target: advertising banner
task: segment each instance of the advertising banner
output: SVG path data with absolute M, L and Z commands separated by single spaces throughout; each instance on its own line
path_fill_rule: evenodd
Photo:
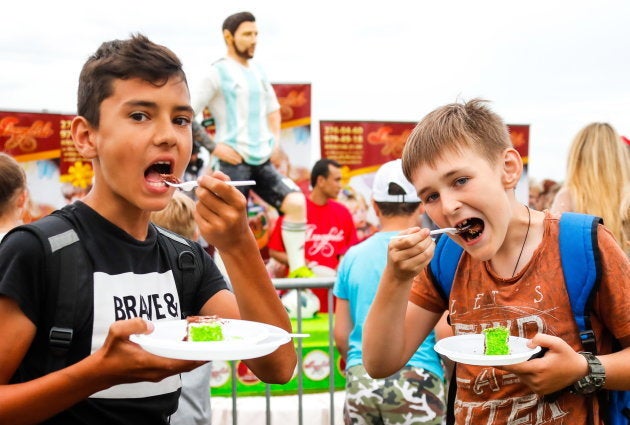
M 59 159 L 58 167 L 61 181 L 83 189 L 89 187 L 93 175 L 91 163 L 83 159 L 76 150 L 71 135 L 71 122 L 75 115 L 22 112 L 14 112 L 0 111 L 0 150 L 12 155 L 17 161 L 24 162 L 51 159 Z
M 75 115 L 30 112 L 0 111 L 0 151 L 7 153 L 21 163 L 26 172 L 29 190 L 29 200 L 28 209 L 24 217 L 25 221 L 34 220 L 86 193 L 91 184 L 93 173 L 91 163 L 83 159 L 76 150 L 71 135 L 71 122 Z
M 280 145 L 283 153 L 282 158 L 283 163 L 275 164 L 282 172 L 296 182 L 307 193 L 309 189 L 309 183 L 311 160 L 311 83 L 294 84 L 274 83 L 273 86 L 279 101 L 282 121 Z

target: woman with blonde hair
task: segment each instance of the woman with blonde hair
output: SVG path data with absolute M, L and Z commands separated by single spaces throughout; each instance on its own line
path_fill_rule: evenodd
M 567 165 L 567 175 L 563 186 L 557 194 L 550 210 L 556 213 L 571 211 L 591 214 L 603 218 L 605 225 L 612 233 L 621 247 L 629 254 L 627 237 L 622 230 L 624 217 L 628 215 L 628 211 L 622 212 L 622 206 L 630 184 L 630 154 L 615 129 L 609 123 L 591 123 L 579 131 L 575 137 L 570 148 Z

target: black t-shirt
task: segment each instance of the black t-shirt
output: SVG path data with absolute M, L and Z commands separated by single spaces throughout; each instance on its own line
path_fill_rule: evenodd
M 196 286 L 193 306 L 182 308 L 167 254 L 158 244 L 156 228 L 150 226 L 146 241 L 138 241 L 81 202 L 62 208 L 63 213 L 72 222 L 89 259 L 92 273 L 78 288 L 73 344 L 68 355 L 69 362 L 73 363 L 96 351 L 103 343 L 112 322 L 139 316 L 153 321 L 181 319 L 181 310 L 197 312 L 210 297 L 227 286 L 220 272 L 212 260 L 198 244 L 188 241 L 203 259 L 203 274 L 199 282 L 185 282 Z M 25 314 L 39 329 L 14 378 L 13 382 L 23 382 L 42 376 L 45 372 L 49 354 L 47 329 L 52 319 L 45 312 L 49 303 L 44 250 L 37 238 L 28 231 L 18 231 L 8 235 L 0 246 L 0 293 L 15 300 Z M 50 424 L 166 424 L 170 415 L 176 410 L 181 383 L 177 374 L 158 383 L 144 382 L 120 385 L 95 394 L 45 423 Z

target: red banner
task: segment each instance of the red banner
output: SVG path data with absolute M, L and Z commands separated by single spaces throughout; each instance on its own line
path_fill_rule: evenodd
M 521 156 L 524 164 L 527 165 L 528 163 L 529 145 L 529 125 L 508 125 L 509 130 L 512 143 Z
M 333 159 L 342 164 L 350 175 L 374 171 L 380 164 L 400 157 L 408 136 L 414 128 L 415 123 L 407 122 L 344 121 L 320 121 L 320 141 L 321 157 Z
M 311 121 L 311 84 L 291 84 L 273 83 L 273 87 L 281 107 L 282 128 L 310 125 Z
M 43 159 L 58 158 L 60 154 L 60 146 L 67 141 L 71 144 L 70 125 L 73 116 L 69 115 L 0 111 L 0 151 L 6 152 L 21 162 Z
M 369 172 L 386 162 L 400 157 L 406 141 L 416 124 L 415 122 L 388 122 L 366 121 L 320 121 L 320 148 L 322 157 L 333 159 L 344 165 L 351 176 L 358 172 Z M 529 125 L 508 125 L 511 141 L 522 157 L 525 165 L 528 161 L 529 131 Z
M 28 112 L 16 112 L 0 111 L 0 151 L 6 152 L 21 162 L 60 158 L 59 167 L 60 180 L 84 189 L 91 184 L 93 173 L 91 163 L 83 159 L 76 150 L 71 135 L 71 123 L 74 115 L 40 113 Z

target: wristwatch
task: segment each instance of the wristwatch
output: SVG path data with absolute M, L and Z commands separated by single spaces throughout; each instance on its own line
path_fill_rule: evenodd
M 600 390 L 603 386 L 606 379 L 605 370 L 598 358 L 589 352 L 580 352 L 579 354 L 583 355 L 586 359 L 589 367 L 589 372 L 587 375 L 576 382 L 570 387 L 570 391 L 576 394 L 587 395 L 592 394 Z

